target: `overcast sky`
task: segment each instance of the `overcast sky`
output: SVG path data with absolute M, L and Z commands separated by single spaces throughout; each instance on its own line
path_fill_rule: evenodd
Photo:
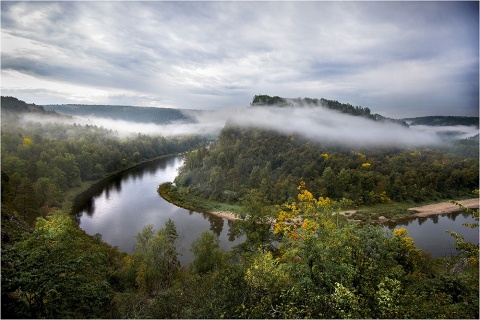
M 248 106 L 255 94 L 266 94 L 292 98 L 300 97 L 325 98 L 369 108 L 375 113 L 393 117 L 432 115 L 460 115 L 479 116 L 479 5 L 477 1 L 464 2 L 10 2 L 1 1 L 2 95 L 9 95 L 38 104 L 61 104 L 65 103 L 110 104 L 205 109 L 234 108 Z

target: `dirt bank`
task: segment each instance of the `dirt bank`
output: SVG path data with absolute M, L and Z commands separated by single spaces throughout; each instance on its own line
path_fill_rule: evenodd
M 459 211 L 459 207 L 447 201 L 448 202 L 444 202 L 417 207 L 412 207 L 407 210 L 416 211 L 416 213 L 403 217 L 404 218 L 414 218 L 425 217 L 444 214 L 451 213 Z M 231 212 L 225 211 L 208 211 L 208 213 L 231 221 L 243 220 Z M 468 208 L 479 208 L 479 198 L 472 198 L 474 199 L 461 200 L 457 202 Z M 345 216 L 350 219 L 355 216 L 356 210 L 340 211 L 339 213 Z M 384 217 L 383 215 L 378 218 L 378 222 L 383 223 L 391 220 Z M 276 223 L 273 220 L 272 223 Z
M 451 213 L 459 211 L 459 206 L 456 205 L 449 202 L 443 202 L 434 204 L 417 207 L 410 208 L 408 209 L 417 212 L 409 216 L 413 218 L 422 217 L 426 217 L 434 215 L 444 214 Z M 468 208 L 479 208 L 479 198 L 472 198 L 474 199 L 461 200 L 456 202 Z
M 232 221 L 241 220 L 240 218 L 236 216 L 232 213 L 231 212 L 227 212 L 223 211 L 224 212 L 207 212 L 210 214 L 226 219 Z

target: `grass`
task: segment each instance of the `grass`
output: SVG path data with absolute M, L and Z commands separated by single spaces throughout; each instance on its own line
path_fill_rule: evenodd
M 243 208 L 238 204 L 232 204 L 224 203 L 208 199 L 203 198 L 187 192 L 185 189 L 176 187 L 171 182 L 167 182 L 160 185 L 158 189 L 159 194 L 167 201 L 175 205 L 189 210 L 208 213 L 209 212 L 230 212 L 239 214 Z
M 412 208 L 410 207 L 421 205 L 421 204 L 408 203 L 404 203 L 392 202 L 394 203 L 383 204 L 379 204 L 371 206 L 361 206 L 351 210 L 356 210 L 355 214 L 350 217 L 356 220 L 360 220 L 368 223 L 377 221 L 381 215 L 390 220 L 395 220 L 399 219 L 404 218 L 414 213 L 415 212 L 407 209 Z

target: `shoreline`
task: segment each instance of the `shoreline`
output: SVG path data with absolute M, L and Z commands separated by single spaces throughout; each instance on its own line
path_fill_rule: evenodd
M 175 188 L 172 188 L 171 192 L 166 192 L 164 185 L 167 183 L 160 185 L 158 190 L 162 198 L 176 206 L 201 213 L 208 214 L 225 219 L 229 221 L 236 221 L 245 220 L 232 212 L 210 207 L 210 208 L 200 205 L 191 199 L 187 200 L 188 196 L 184 194 L 179 198 L 179 195 L 175 192 Z M 415 207 L 408 208 L 406 213 L 400 217 L 394 218 L 389 218 L 382 215 L 375 220 L 369 220 L 372 224 L 394 222 L 406 219 L 413 219 L 458 212 L 463 209 L 459 206 L 448 201 L 442 201 L 442 202 Z M 479 197 L 461 200 L 452 200 L 469 209 L 479 209 Z M 338 214 L 345 216 L 348 220 L 360 222 L 364 220 L 355 220 L 355 216 L 358 210 L 346 210 L 338 212 Z
M 409 208 L 408 210 L 417 212 L 399 219 L 389 219 L 382 216 L 379 217 L 378 222 L 383 223 L 406 219 L 419 218 L 429 217 L 431 216 L 448 214 L 457 212 L 462 210 L 459 206 L 447 201 L 442 202 L 416 207 Z M 206 213 L 220 217 L 230 221 L 237 221 L 242 219 L 238 217 L 231 212 L 221 211 L 214 211 L 210 212 L 206 212 Z M 456 201 L 458 203 L 469 209 L 479 209 L 480 205 L 480 198 L 473 198 L 469 199 Z M 355 213 L 355 210 L 350 210 L 346 211 L 338 212 L 348 218 L 350 214 Z
M 225 219 L 229 221 L 236 221 L 243 220 L 231 212 L 223 211 L 214 211 L 212 212 L 206 212 L 209 214 Z
M 456 212 L 462 210 L 459 206 L 447 201 L 446 202 L 442 202 L 434 204 L 426 205 L 418 207 L 414 207 L 407 209 L 413 211 L 418 211 L 405 218 L 421 218 L 430 216 L 447 214 Z M 456 202 L 462 205 L 467 208 L 472 209 L 479 209 L 479 198 L 473 198 L 471 199 L 461 200 Z
M 462 210 L 459 206 L 447 201 L 422 206 L 409 208 L 408 210 L 417 211 L 417 212 L 399 219 L 390 219 L 380 216 L 377 222 L 383 223 L 390 222 L 394 222 L 398 220 L 417 218 L 429 217 L 431 216 L 448 214 L 457 212 Z M 223 211 L 209 211 L 204 213 L 209 214 L 231 221 L 236 221 L 243 220 L 231 212 Z M 480 205 L 479 204 L 480 199 L 478 198 L 469 199 L 456 201 L 458 203 L 469 209 L 478 209 Z M 349 210 L 347 211 L 343 211 L 338 213 L 347 217 L 351 214 L 356 212 L 353 210 Z

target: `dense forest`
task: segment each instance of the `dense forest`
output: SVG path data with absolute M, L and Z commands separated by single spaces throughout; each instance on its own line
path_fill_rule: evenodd
M 2 318 L 478 318 L 478 244 L 465 243 L 461 237 L 457 237 L 458 257 L 435 259 L 417 249 L 404 229 L 392 232 L 370 225 L 356 225 L 335 213 L 344 203 L 343 196 L 357 203 L 410 200 L 457 195 L 478 187 L 478 150 L 471 150 L 478 140 L 463 141 L 446 149 L 385 150 L 365 149 L 351 150 L 336 146 L 314 143 L 295 136 L 284 136 L 270 132 L 227 126 L 215 143 L 207 147 L 205 138 L 197 136 L 170 138 L 141 135 L 121 139 L 112 131 L 92 126 L 45 121 L 43 108 L 31 107 L 15 99 L 2 97 Z M 78 227 L 65 204 L 67 195 L 87 184 L 146 160 L 191 149 L 177 183 L 191 192 L 221 200 L 242 203 L 246 219 L 235 225 L 235 233 L 245 235 L 246 241 L 228 252 L 220 249 L 218 237 L 206 231 L 190 246 L 195 259 L 187 266 L 180 266 L 178 247 L 181 239 L 172 220 L 165 223 L 165 227 L 157 230 L 148 225 L 137 235 L 134 253 L 129 256 L 102 242 L 100 235 L 89 236 Z M 37 122 L 24 123 L 24 112 L 39 114 Z M 22 107 L 9 106 L 9 100 Z
M 442 147 L 407 148 L 395 147 L 361 147 L 354 149 L 350 147 L 315 142 L 293 135 L 284 135 L 260 129 L 225 126 L 215 144 L 192 152 L 187 157 L 184 166 L 175 181 L 178 186 L 187 188 L 189 192 L 219 201 L 235 202 L 242 198 L 249 189 L 259 189 L 271 205 L 294 200 L 296 196 L 296 187 L 299 181 L 305 181 L 307 187 L 315 197 L 322 196 L 337 200 L 344 198 L 351 200 L 355 205 L 368 205 L 393 201 L 418 201 L 449 198 L 467 194 L 478 187 L 478 137 L 460 141 L 453 145 Z

